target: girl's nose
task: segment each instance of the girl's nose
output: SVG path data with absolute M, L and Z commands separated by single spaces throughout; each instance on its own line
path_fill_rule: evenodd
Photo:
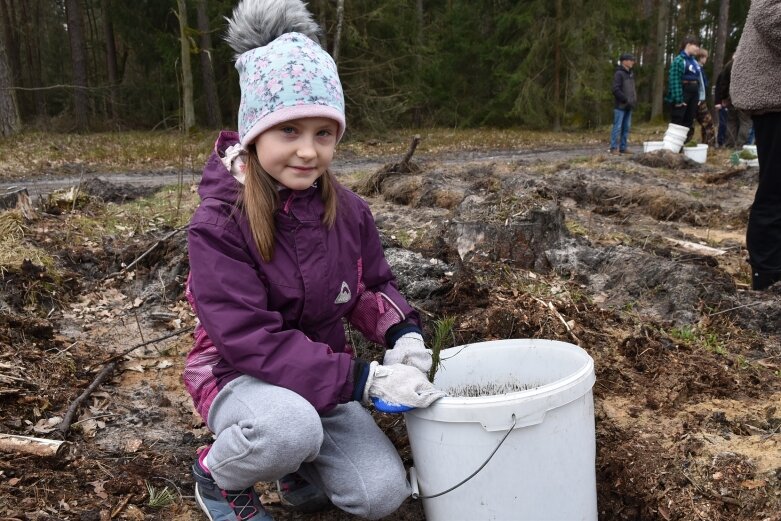
M 297 156 L 302 159 L 311 159 L 316 157 L 316 151 L 312 140 L 308 139 L 302 139 L 300 145 L 297 150 Z

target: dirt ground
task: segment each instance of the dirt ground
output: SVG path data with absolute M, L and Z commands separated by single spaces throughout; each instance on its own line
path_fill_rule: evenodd
M 601 520 L 781 521 L 781 284 L 765 292 L 752 292 L 743 236 L 758 171 L 728 166 L 725 154 L 700 167 L 663 153 L 612 156 L 596 153 L 517 155 L 501 151 L 453 161 L 429 156 L 410 174 L 387 172 L 371 178 L 359 167 L 338 173 L 342 183 L 367 194 L 403 290 L 428 320 L 427 335 L 435 318 L 454 317 L 456 344 L 503 338 L 549 338 L 580 344 L 595 360 L 597 378 L 594 390 L 596 419 L 598 506 Z M 196 199 L 190 184 L 157 192 L 158 206 L 146 204 L 153 190 L 122 183 L 89 181 L 70 200 L 42 199 L 37 217 L 31 221 L 4 219 L 0 223 L 6 252 L 11 240 L 37 254 L 0 268 L 0 433 L 62 440 L 57 430 L 67 410 L 108 362 L 120 360 L 112 376 L 85 399 L 67 433 L 68 453 L 55 459 L 0 451 L 0 520 L 204 520 L 193 500 L 189 468 L 197 448 L 210 442 L 210 434 L 193 411 L 180 377 L 194 319 L 181 294 L 187 267 L 184 225 Z M 275 519 L 334 521 L 357 519 L 334 509 L 304 516 L 284 508 L 269 483 L 257 485 Z M 396 415 L 375 415 L 408 464 L 412 464 L 402 418 Z M 410 499 L 388 520 L 423 521 L 422 505 Z M 420 253 L 418 267 L 397 264 L 404 251 Z M 172 337 L 128 351 L 133 347 L 171 333 Z M 417 271 L 435 265 L 442 269 L 426 271 L 427 285 Z M 367 356 L 380 355 L 376 347 L 363 346 Z

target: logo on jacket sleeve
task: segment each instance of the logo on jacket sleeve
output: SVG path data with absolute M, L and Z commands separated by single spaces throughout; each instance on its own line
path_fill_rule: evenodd
M 346 281 L 343 281 L 341 287 L 340 292 L 333 303 L 338 304 L 343 304 L 349 302 L 351 298 L 351 292 L 349 287 Z

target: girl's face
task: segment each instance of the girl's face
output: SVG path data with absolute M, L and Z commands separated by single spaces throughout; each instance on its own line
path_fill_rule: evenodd
M 336 121 L 321 116 L 291 120 L 275 126 L 263 132 L 255 142 L 259 163 L 266 172 L 280 184 L 292 190 L 303 190 L 309 188 L 326 170 L 332 162 L 339 128 Z

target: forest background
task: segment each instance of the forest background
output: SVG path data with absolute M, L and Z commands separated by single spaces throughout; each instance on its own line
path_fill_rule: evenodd
M 384 130 L 390 128 L 428 126 L 460 127 L 513 126 L 554 130 L 592 128 L 609 123 L 612 117 L 611 81 L 618 55 L 624 52 L 635 53 L 639 104 L 634 121 L 661 120 L 667 68 L 685 34 L 695 34 L 712 54 L 706 70 L 711 85 L 737 45 L 750 1 L 738 0 L 311 0 L 308 6 L 324 29 L 323 43 L 338 63 L 352 129 Z M 234 127 L 240 94 L 231 50 L 222 39 L 235 0 L 0 0 L 0 130 L 4 136 L 25 129 L 65 132 L 176 129 Z

